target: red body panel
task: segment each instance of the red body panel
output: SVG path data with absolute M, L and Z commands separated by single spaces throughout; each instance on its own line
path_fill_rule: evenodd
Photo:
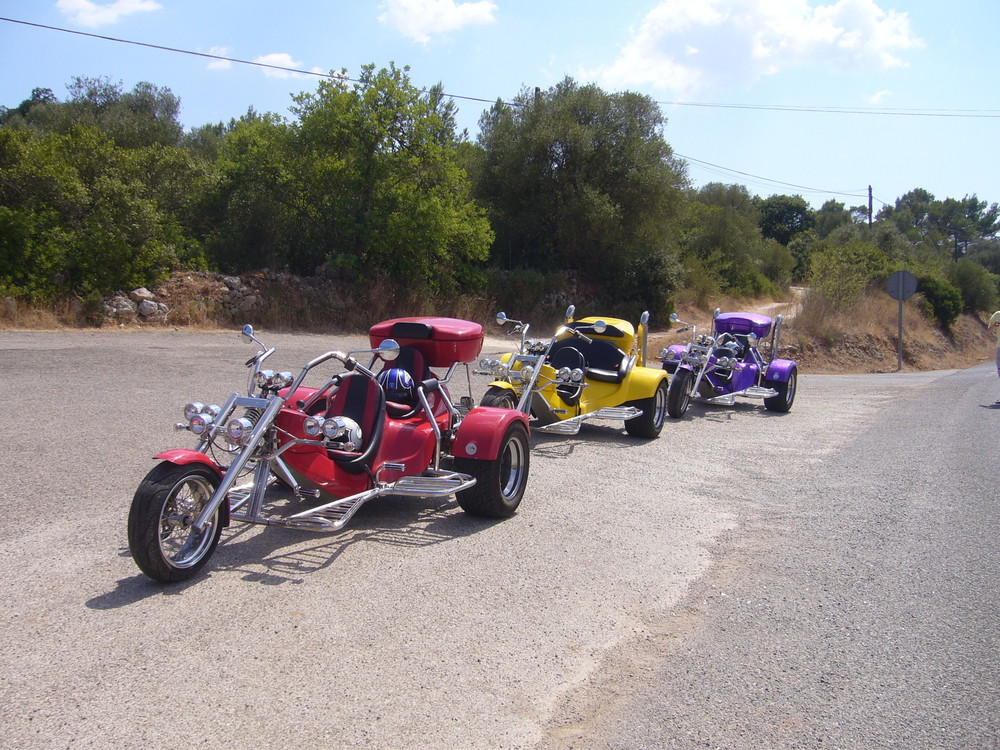
M 477 407 L 469 412 L 460 426 L 454 443 L 452 452 L 455 457 L 489 460 L 496 459 L 504 433 L 512 421 L 521 421 L 528 428 L 528 418 L 520 411 L 490 407 Z
M 154 458 L 166 461 L 178 465 L 186 465 L 196 463 L 201 463 L 210 467 L 221 477 L 224 473 L 221 468 L 210 457 L 203 453 L 190 449 L 171 449 L 157 454 Z
M 386 339 L 392 338 L 404 347 L 411 347 L 421 352 L 430 367 L 449 367 L 455 362 L 472 362 L 480 355 L 483 342 L 483 327 L 478 323 L 453 318 L 437 317 L 410 317 L 384 321 L 372 326 L 369 331 L 371 347 L 375 348 Z
M 386 419 L 381 443 L 372 463 L 372 468 L 376 473 L 385 462 L 405 464 L 404 471 L 383 471 L 377 474 L 381 481 L 394 481 L 404 476 L 418 475 L 432 465 L 436 443 L 431 425 L 424 414 L 406 419 Z M 281 455 L 288 467 L 305 479 L 335 497 L 344 497 L 362 492 L 372 485 L 367 473 L 354 474 L 346 471 L 330 458 L 323 446 L 301 445 L 289 449 Z M 306 415 L 298 410 L 286 407 L 279 413 L 275 423 L 279 429 L 300 438 L 306 437 L 301 427 Z M 436 392 L 431 400 L 442 432 L 448 428 L 448 413 Z M 314 389 L 303 388 L 297 391 L 295 400 L 308 398 L 314 393 Z

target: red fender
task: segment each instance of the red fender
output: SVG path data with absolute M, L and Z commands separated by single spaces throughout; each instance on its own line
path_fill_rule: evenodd
M 457 458 L 473 458 L 481 460 L 495 460 L 499 453 L 503 436 L 509 425 L 513 422 L 520 421 L 528 431 L 528 419 L 521 411 L 492 407 L 476 407 L 469 412 L 460 425 L 453 446 L 453 455 Z
M 153 458 L 179 465 L 201 464 L 213 469 L 220 478 L 225 474 L 219 465 L 205 454 L 191 449 L 171 449 L 158 454 Z M 222 518 L 222 526 L 227 528 L 230 524 L 230 510 L 229 503 L 224 501 L 220 507 Z
M 202 463 L 213 469 L 221 479 L 224 473 L 220 467 L 209 457 L 205 454 L 191 449 L 171 449 L 157 454 L 154 458 L 166 461 L 178 465 L 186 465 L 194 463 Z

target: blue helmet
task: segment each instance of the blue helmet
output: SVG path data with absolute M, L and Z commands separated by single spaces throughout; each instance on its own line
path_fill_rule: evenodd
M 406 370 L 399 368 L 390 368 L 379 374 L 377 380 L 385 392 L 387 400 L 402 403 L 408 403 L 412 401 L 414 394 L 414 385 L 412 377 Z

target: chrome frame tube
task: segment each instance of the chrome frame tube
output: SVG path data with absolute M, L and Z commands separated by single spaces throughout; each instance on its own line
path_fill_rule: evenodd
M 274 397 L 269 402 L 264 412 L 252 431 L 246 445 L 230 466 L 212 497 L 200 513 L 194 523 L 194 528 L 199 532 L 203 531 L 210 518 L 227 498 L 228 493 L 248 462 L 253 456 L 278 413 L 285 403 L 281 397 Z

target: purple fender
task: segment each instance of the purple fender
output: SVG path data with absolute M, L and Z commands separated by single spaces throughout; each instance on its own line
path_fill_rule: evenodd
M 512 422 L 521 422 L 528 431 L 528 419 L 521 411 L 491 407 L 476 407 L 469 412 L 460 425 L 453 446 L 452 454 L 457 458 L 473 458 L 481 460 L 493 460 L 497 458 L 504 433 Z
M 663 369 L 669 372 L 673 372 L 676 368 L 678 364 L 683 358 L 687 351 L 687 345 L 675 344 L 667 347 L 667 350 L 669 359 L 663 362 Z
M 764 374 L 766 380 L 783 383 L 788 382 L 791 371 L 796 368 L 796 364 L 793 360 L 779 359 L 774 359 L 768 366 Z

